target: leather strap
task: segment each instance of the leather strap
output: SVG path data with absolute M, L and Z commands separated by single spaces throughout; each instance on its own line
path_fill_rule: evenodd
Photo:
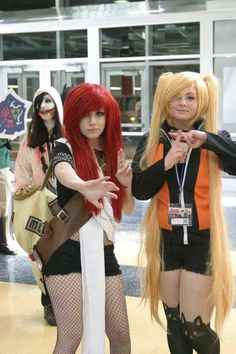
M 45 175 L 44 180 L 40 189 L 43 190 L 45 188 L 50 177 L 52 172 L 52 164 L 51 161 L 48 167 L 47 171 Z
M 88 214 L 85 209 L 85 202 L 83 196 L 77 192 L 65 205 L 50 222 L 46 226 L 46 230 L 45 236 L 41 237 L 37 242 L 35 246 L 36 251 L 38 252 L 44 264 L 46 264 L 52 255 L 56 250 L 88 221 L 92 215 Z

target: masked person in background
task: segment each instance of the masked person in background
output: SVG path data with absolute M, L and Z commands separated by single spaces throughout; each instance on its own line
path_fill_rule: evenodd
M 226 131 L 217 132 L 218 84 L 216 78 L 210 74 L 205 76 L 192 72 L 181 73 L 166 73 L 160 76 L 155 93 L 150 131 L 141 138 L 132 164 L 133 174 L 132 194 L 139 200 L 151 200 L 144 219 L 144 248 L 147 261 L 144 297 L 150 301 L 151 315 L 161 324 L 158 311 L 159 299 L 162 301 L 167 321 L 167 330 L 169 349 L 171 354 L 193 354 L 193 349 L 199 354 L 220 354 L 220 342 L 217 334 L 220 330 L 233 302 L 233 278 L 221 197 L 221 186 L 220 173 L 221 169 L 229 174 L 236 175 L 236 145 Z M 215 332 L 210 325 L 213 310 L 215 310 Z
M 11 187 L 10 166 L 11 160 L 10 151 L 11 149 L 9 141 L 6 139 L 0 139 L 0 253 L 8 255 L 16 255 L 16 251 L 10 248 L 7 241 L 7 216 L 8 204 L 10 200 L 11 191 Z
M 33 99 L 33 116 L 29 126 L 28 132 L 21 145 L 16 159 L 15 178 L 15 191 L 36 185 L 42 185 L 46 173 L 52 156 L 52 151 L 55 144 L 55 140 L 62 136 L 62 129 L 63 111 L 62 102 L 59 94 L 55 88 L 51 87 L 41 87 L 35 93 Z M 52 325 L 56 325 L 54 314 L 50 298 L 47 294 L 42 293 L 41 298 L 41 302 L 44 308 L 44 317 L 48 324 Z M 56 191 L 55 180 L 51 179 L 49 181 L 49 189 Z

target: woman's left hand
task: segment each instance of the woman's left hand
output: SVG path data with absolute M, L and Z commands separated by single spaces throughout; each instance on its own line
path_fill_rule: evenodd
M 191 130 L 188 132 L 184 132 L 183 130 L 182 134 L 181 141 L 185 141 L 191 149 L 192 148 L 198 148 L 206 142 L 207 138 L 207 133 L 202 131 L 195 130 Z M 169 132 L 169 134 L 174 140 L 177 136 L 177 132 Z
M 117 167 L 116 178 L 122 187 L 129 187 L 131 186 L 132 178 L 132 170 L 130 166 L 125 158 L 125 154 L 123 150 L 124 149 L 120 149 L 117 154 Z

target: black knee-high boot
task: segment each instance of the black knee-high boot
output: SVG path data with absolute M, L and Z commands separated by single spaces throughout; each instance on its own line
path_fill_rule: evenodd
M 8 255 L 16 255 L 16 252 L 14 250 L 10 249 L 8 245 L 7 246 L 6 229 L 6 219 L 5 217 L 1 217 L 0 220 L 0 253 L 2 253 Z
M 189 342 L 194 350 L 199 354 L 220 354 L 220 344 L 219 339 L 216 333 L 210 328 L 210 324 L 203 323 L 201 317 L 199 316 L 192 322 L 186 321 L 183 313 L 181 317 L 181 321 L 183 328 L 183 332 Z
M 192 354 L 193 351 L 191 346 L 188 342 L 183 334 L 182 327 L 180 319 L 180 315 L 179 306 L 175 308 L 171 308 L 167 306 L 167 305 L 163 303 L 163 305 L 167 321 L 167 331 L 168 329 L 167 337 L 169 349 L 171 354 Z

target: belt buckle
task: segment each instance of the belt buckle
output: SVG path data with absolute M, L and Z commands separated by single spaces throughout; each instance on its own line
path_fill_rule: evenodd
M 58 212 L 57 216 L 62 223 L 65 223 L 69 220 L 69 216 L 62 208 L 59 213 Z

